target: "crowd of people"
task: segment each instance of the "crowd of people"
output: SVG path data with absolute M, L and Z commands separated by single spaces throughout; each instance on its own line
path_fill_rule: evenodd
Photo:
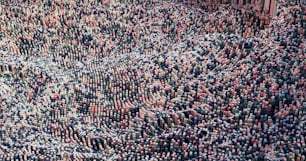
M 62 0 L 0 1 L 0 110 L 0 157 L 4 160 L 295 160 L 300 161 L 305 160 L 305 131 L 306 107 L 305 96 L 306 10 L 299 4 L 291 4 L 285 0 L 279 0 L 276 16 L 268 18 L 258 13 L 250 6 L 236 6 L 183 1 L 133 0 L 108 1 L 86 0 L 67 1 Z

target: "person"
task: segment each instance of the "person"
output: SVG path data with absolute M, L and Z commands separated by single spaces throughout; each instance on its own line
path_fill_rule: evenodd
M 4 118 L 14 118 L 4 124 L 3 128 L 11 133 L 15 131 L 12 124 L 18 127 L 31 126 L 30 131 L 22 128 L 16 136 L 9 135 L 7 141 L 1 141 L 0 150 L 12 152 L 22 151 L 18 144 L 19 140 L 31 143 L 31 136 L 20 136 L 21 133 L 45 134 L 40 141 L 50 149 L 40 158 L 60 159 L 69 156 L 73 159 L 90 158 L 99 153 L 109 159 L 119 153 L 121 158 L 134 159 L 145 158 L 149 160 L 154 158 L 179 160 L 188 159 L 210 159 L 241 160 L 255 158 L 268 158 L 275 159 L 283 157 L 303 159 L 302 147 L 304 142 L 301 134 L 304 116 L 303 103 L 303 60 L 305 33 L 303 19 L 304 13 L 302 8 L 288 7 L 287 1 L 280 1 L 278 12 L 272 20 L 265 19 L 265 14 L 250 6 L 238 7 L 218 4 L 215 2 L 203 3 L 199 6 L 188 5 L 174 1 L 150 3 L 149 8 L 147 4 L 136 2 L 111 2 L 95 4 L 91 1 L 65 2 L 65 1 L 18 2 L 17 13 L 10 8 L 12 4 L 1 6 L 2 19 L 12 23 L 1 23 L 2 35 L 11 42 L 5 44 L 13 49 L 1 56 L 4 65 L 13 61 L 26 66 L 22 71 L 14 66 L 6 66 L 7 70 L 12 72 L 5 73 L 1 83 L 9 87 L 11 92 L 1 92 Z M 63 132 L 68 130 L 70 142 L 61 145 L 62 149 L 54 145 L 49 145 L 47 140 L 63 139 Z M 26 108 L 38 115 L 27 114 L 27 122 L 21 123 L 19 114 L 14 112 L 13 106 L 22 109 Z M 34 145 L 28 158 L 32 158 L 44 149 Z M 34 71 L 39 58 L 51 63 L 39 64 L 43 71 Z M 84 147 L 92 156 L 84 152 L 73 152 L 72 144 L 77 148 Z M 33 17 L 39 17 L 41 22 L 32 21 Z M 94 139 L 95 145 L 89 144 L 88 139 Z M 34 52 L 44 49 L 43 55 Z M 65 75 L 70 81 L 59 79 Z M 17 105 L 17 99 L 6 98 L 17 98 L 22 102 Z M 42 34 L 36 34 L 38 27 Z M 25 12 L 28 16 L 20 16 Z M 14 147 L 13 151 L 6 147 Z M 56 150 L 59 156 L 54 155 Z M 28 96 L 23 98 L 20 94 Z

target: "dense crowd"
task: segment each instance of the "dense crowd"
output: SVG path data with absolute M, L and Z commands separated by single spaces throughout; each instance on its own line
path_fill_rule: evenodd
M 305 160 L 305 132 L 306 106 L 305 97 L 306 9 L 297 4 L 293 5 L 284 0 L 278 0 L 277 16 L 269 18 L 264 14 L 260 14 L 251 6 L 234 6 L 193 2 L 127 0 L 113 1 L 79 0 L 74 1 L 54 0 L 29 0 L 0 1 L 0 68 L 1 72 L 0 85 L 0 158 L 7 160 L 298 160 Z

